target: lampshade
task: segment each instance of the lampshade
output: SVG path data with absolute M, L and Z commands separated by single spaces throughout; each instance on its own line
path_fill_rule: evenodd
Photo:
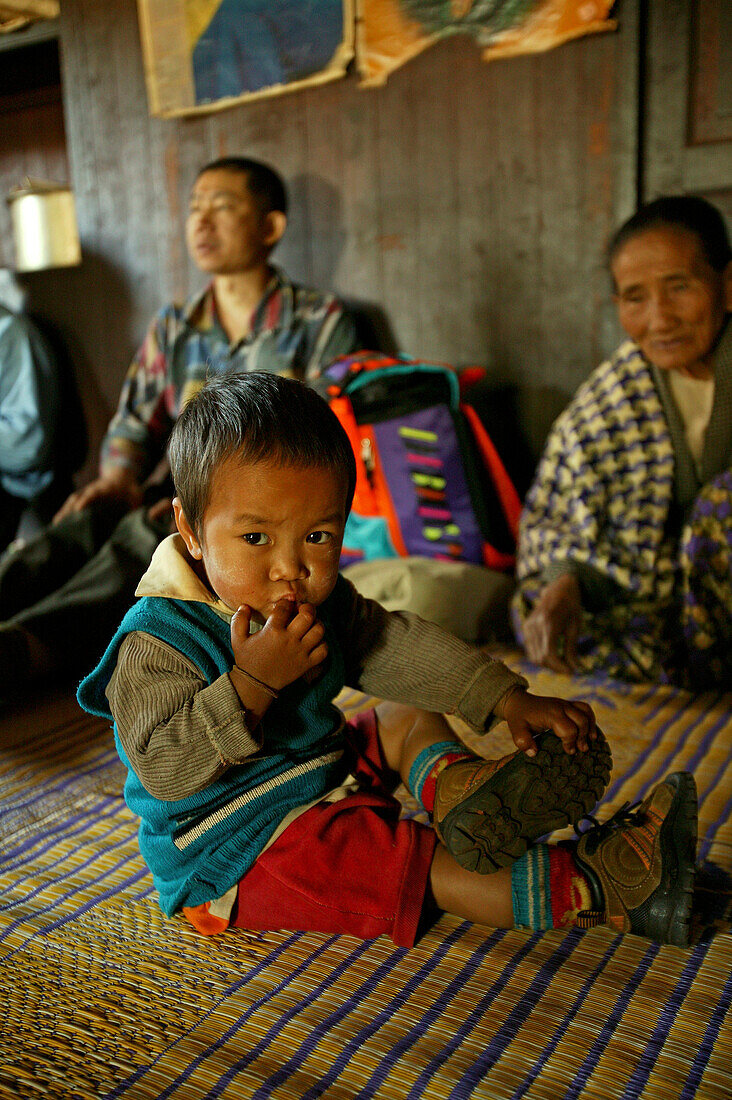
M 73 192 L 65 185 L 49 181 L 26 178 L 23 184 L 11 191 L 6 198 L 9 205 L 15 245 L 17 271 L 26 272 L 78 265 L 82 260 L 76 218 Z

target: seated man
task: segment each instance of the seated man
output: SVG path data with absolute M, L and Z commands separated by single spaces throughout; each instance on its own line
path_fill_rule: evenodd
M 630 339 L 591 375 L 553 427 L 522 515 L 517 573 L 519 585 L 515 606 L 519 637 L 530 659 L 559 671 L 600 668 L 625 679 L 670 681 L 695 690 L 728 683 L 732 668 L 732 410 L 732 252 L 723 218 L 711 204 L 697 197 L 665 197 L 645 205 L 619 229 L 610 244 L 609 257 L 620 323 Z
M 15 537 L 22 514 L 32 506 L 48 520 L 63 497 L 56 496 L 54 462 L 59 396 L 58 379 L 53 354 L 38 330 L 24 314 L 0 302 L 0 552 Z
M 354 321 L 334 297 L 294 284 L 269 263 L 270 253 L 286 231 L 287 200 L 283 181 L 270 167 L 245 158 L 226 158 L 204 166 L 194 183 L 186 234 L 190 255 L 201 271 L 213 278 L 207 287 L 183 306 L 167 305 L 154 319 L 125 379 L 117 411 L 103 441 L 99 478 L 69 497 L 52 526 L 25 546 L 7 554 L 0 563 L 0 662 L 5 671 L 5 684 L 18 685 L 51 671 L 77 676 L 96 662 L 160 540 L 168 533 L 173 512 L 163 491 L 152 510 L 147 507 L 154 497 L 144 483 L 164 456 L 169 433 L 183 406 L 212 372 L 265 370 L 310 381 L 335 357 L 356 350 L 358 342 Z

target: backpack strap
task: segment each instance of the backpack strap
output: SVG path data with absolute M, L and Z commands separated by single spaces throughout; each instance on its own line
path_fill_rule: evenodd
M 349 438 L 356 460 L 356 484 L 352 506 L 353 510 L 363 517 L 383 517 L 395 550 L 404 557 L 408 554 L 397 515 L 378 456 L 378 451 L 368 433 L 368 429 L 357 424 L 350 399 L 345 395 L 330 398 L 330 405 Z M 374 462 L 373 468 L 368 466 L 367 458 Z M 365 453 L 364 444 L 368 444 L 368 457 Z

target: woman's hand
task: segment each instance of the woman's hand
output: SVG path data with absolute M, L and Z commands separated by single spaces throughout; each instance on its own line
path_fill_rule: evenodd
M 579 582 L 574 574 L 565 574 L 544 587 L 534 608 L 523 624 L 523 629 L 526 653 L 530 660 L 556 671 L 570 674 L 577 668 L 577 653 L 576 646 L 582 619 L 582 608 Z

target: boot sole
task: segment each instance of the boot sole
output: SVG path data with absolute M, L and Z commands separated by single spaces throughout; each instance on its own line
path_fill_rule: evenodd
M 598 738 L 586 752 L 566 753 L 559 738 L 549 730 L 536 736 L 537 754 L 533 758 L 519 752 L 473 793 L 452 809 L 439 824 L 439 831 L 445 845 L 459 864 L 470 871 L 487 874 L 509 865 L 525 853 L 530 844 L 550 832 L 578 822 L 595 807 L 608 785 L 612 766 L 611 750 L 603 734 L 598 729 Z
M 663 871 L 661 881 L 652 895 L 642 907 L 643 915 L 634 910 L 631 915 L 631 930 L 659 942 L 686 948 L 689 943 L 695 875 L 698 805 L 695 779 L 692 774 L 680 772 L 671 775 L 665 780 L 676 787 L 675 795 L 660 831 L 659 840 Z

